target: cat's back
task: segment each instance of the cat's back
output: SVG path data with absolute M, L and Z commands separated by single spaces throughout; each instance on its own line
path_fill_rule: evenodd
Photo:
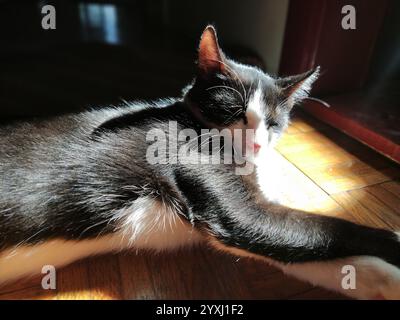
M 114 119 L 122 118 L 128 115 L 134 117 L 142 111 L 147 110 L 160 110 L 175 102 L 173 99 L 167 99 L 154 102 L 146 102 L 140 101 L 122 104 L 117 106 L 105 107 L 79 113 L 56 116 L 50 118 L 34 119 L 27 121 L 15 121 L 8 124 L 0 124 L 0 150 L 11 149 L 18 149 L 22 152 L 26 147 L 33 146 L 38 147 L 44 143 L 48 145 L 49 142 L 61 142 L 65 139 L 80 139 L 91 136 L 99 128 L 104 124 L 110 122 Z
M 9 159 L 15 159 L 22 156 L 28 159 L 31 153 L 35 153 L 36 158 L 41 152 L 44 155 L 49 154 L 52 148 L 61 148 L 66 145 L 73 143 L 78 144 L 88 139 L 93 131 L 103 123 L 108 121 L 113 118 L 120 116 L 127 112 L 134 112 L 133 108 L 111 107 L 73 114 L 69 114 L 42 119 L 33 119 L 29 121 L 17 121 L 4 125 L 0 125 L 0 167 Z
M 128 149 L 132 150 L 139 149 L 145 145 L 146 130 L 154 124 L 155 120 L 145 121 L 144 117 L 151 118 L 160 113 L 160 110 L 171 105 L 171 99 L 154 103 L 148 102 L 140 102 L 124 103 L 123 105 L 101 108 L 75 114 L 62 115 L 46 119 L 34 119 L 30 121 L 22 121 L 0 126 L 0 175 L 4 178 L 9 175 L 13 179 L 16 172 L 32 174 L 32 172 L 41 172 L 46 175 L 51 174 L 52 170 L 57 171 L 73 164 L 80 166 L 91 159 L 97 154 L 107 158 L 124 152 Z M 121 127 L 130 131 L 125 134 L 103 134 L 103 132 L 117 133 L 121 121 L 125 125 Z M 113 128 L 107 128 L 111 123 Z
M 103 122 L 113 117 L 123 113 L 124 109 L 110 108 L 106 108 L 102 109 L 75 114 L 71 114 L 56 116 L 49 118 L 37 118 L 29 120 L 18 121 L 14 121 L 10 123 L 0 125 L 0 143 L 2 147 L 13 146 L 23 147 L 32 143 L 39 143 L 42 141 L 54 139 L 63 136 L 85 134 L 91 131 Z

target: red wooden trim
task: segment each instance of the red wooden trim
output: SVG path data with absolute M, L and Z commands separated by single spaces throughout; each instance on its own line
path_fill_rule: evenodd
M 354 121 L 350 118 L 346 117 L 335 111 L 334 106 L 329 108 L 313 100 L 306 100 L 303 106 L 305 110 L 324 122 L 331 125 L 372 148 L 377 151 L 399 163 L 400 163 L 400 146 L 389 139 L 375 132 L 367 127 L 360 125 L 358 122 Z
M 320 95 L 333 94 L 360 89 L 366 82 L 372 55 L 379 31 L 383 23 L 388 1 L 384 0 L 373 0 L 369 1 L 359 0 L 314 0 L 300 1 L 290 0 L 279 74 L 284 75 L 300 73 L 319 65 L 321 66 L 322 75 L 316 84 L 313 93 Z M 356 30 L 344 30 L 341 23 L 344 16 L 341 11 L 344 5 L 353 5 L 356 11 Z
M 312 94 L 318 97 L 327 97 L 341 93 L 358 91 L 366 82 L 374 47 L 385 16 L 388 5 L 388 0 L 309 0 L 305 1 L 291 0 L 289 7 L 280 67 L 280 75 L 289 75 L 303 72 L 317 65 L 321 65 L 322 75 L 315 85 Z M 304 108 L 318 118 L 341 130 L 394 160 L 400 163 L 400 146 L 382 134 L 375 132 L 365 124 L 357 122 L 340 112 L 341 107 L 336 110 L 334 105 L 329 109 L 314 101 L 306 101 Z M 341 10 L 344 5 L 353 5 L 356 10 L 356 30 L 344 30 L 340 24 L 343 17 Z M 338 101 L 336 106 L 343 107 Z M 352 106 L 347 103 L 347 107 Z
M 303 72 L 315 66 L 315 57 L 319 47 L 319 41 L 322 30 L 326 7 L 327 0 L 318 0 L 296 1 L 291 0 L 289 4 L 288 13 L 281 59 L 279 73 L 282 75 L 290 75 Z

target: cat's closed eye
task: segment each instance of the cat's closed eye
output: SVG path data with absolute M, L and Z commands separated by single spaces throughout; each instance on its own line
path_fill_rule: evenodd
M 267 120 L 267 127 L 268 129 L 276 127 L 280 126 L 279 125 L 277 122 L 269 120 L 268 122 Z

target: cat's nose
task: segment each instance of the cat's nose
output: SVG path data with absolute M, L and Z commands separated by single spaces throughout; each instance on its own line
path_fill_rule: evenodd
M 254 143 L 254 147 L 253 145 L 254 149 L 254 153 L 258 153 L 261 147 L 261 145 L 257 143 Z

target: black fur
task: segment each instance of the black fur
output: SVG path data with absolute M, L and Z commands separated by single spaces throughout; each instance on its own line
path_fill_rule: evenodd
M 312 75 L 314 71 L 299 77 L 275 80 L 266 76 L 260 70 L 235 63 L 221 55 L 224 63 L 207 75 L 202 71 L 185 91 L 182 98 L 152 103 L 138 103 L 28 123 L 16 124 L 0 128 L 0 249 L 6 249 L 22 243 L 31 244 L 57 238 L 78 240 L 96 237 L 118 231 L 119 226 L 115 216 L 117 211 L 128 206 L 139 197 L 150 195 L 178 210 L 194 227 L 216 239 L 225 246 L 238 248 L 286 263 L 326 260 L 343 257 L 361 255 L 377 256 L 400 267 L 400 244 L 394 232 L 365 227 L 338 219 L 304 213 L 257 200 L 257 189 L 250 179 L 234 174 L 235 164 L 203 165 L 167 164 L 149 164 L 144 156 L 149 145 L 145 134 L 155 127 L 167 133 L 169 120 L 177 121 L 179 129 L 193 128 L 197 133 L 202 128 L 224 127 L 241 121 L 245 123 L 248 98 L 253 94 L 256 84 L 263 89 L 266 112 L 265 125 L 280 133 L 287 125 L 291 104 L 286 93 Z

